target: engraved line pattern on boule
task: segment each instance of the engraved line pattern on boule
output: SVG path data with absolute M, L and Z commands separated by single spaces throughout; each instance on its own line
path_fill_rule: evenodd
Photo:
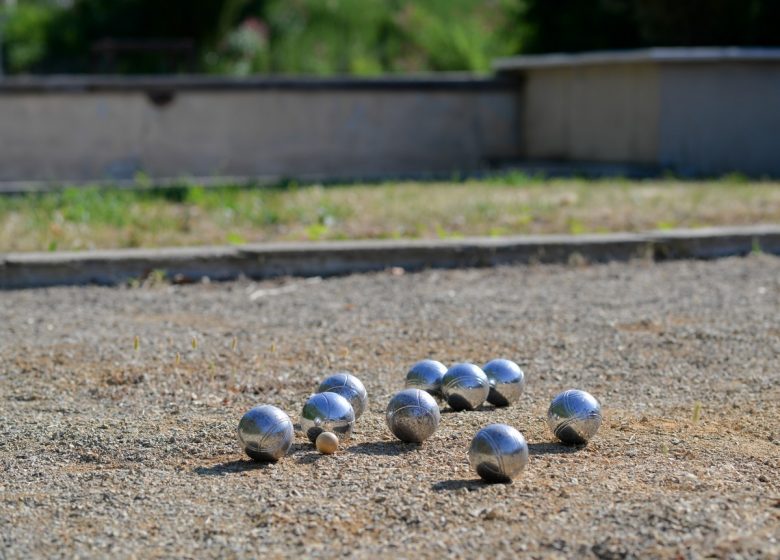
M 237 431 L 238 439 L 243 451 L 253 459 L 261 461 L 276 461 L 286 454 L 292 444 L 294 437 L 294 431 L 292 423 L 288 416 L 281 410 L 270 405 L 262 405 L 251 408 L 241 419 Z
M 585 444 L 597 433 L 602 421 L 602 417 L 600 405 L 594 397 L 585 391 L 569 389 L 559 394 L 551 401 L 547 416 L 548 425 L 555 436 L 563 442 L 569 444 Z
M 425 359 L 418 362 L 411 366 L 406 375 L 405 388 L 416 388 L 427 392 L 436 397 L 440 397 L 442 393 L 442 378 L 447 369 L 443 364 L 435 360 Z
M 468 455 L 470 465 L 485 482 L 509 482 L 524 469 L 528 461 L 528 446 L 522 434 L 510 426 L 503 424 L 491 424 L 478 431 L 472 440 Z
M 272 435 L 276 435 L 277 430 L 280 426 L 285 427 L 287 420 L 281 419 L 269 429 L 262 438 L 256 445 L 257 448 L 253 450 L 263 453 L 266 453 L 272 449 L 270 441 L 267 448 L 265 444 Z
M 260 454 L 272 454 L 273 450 L 278 446 L 278 442 L 268 439 L 272 436 L 283 436 L 284 429 L 289 427 L 290 422 L 289 418 L 278 418 L 275 424 L 267 428 L 263 428 L 258 426 L 251 433 L 261 433 L 262 437 L 257 442 L 250 439 L 246 439 L 246 436 L 251 434 L 245 428 L 243 436 L 240 428 L 239 430 L 239 438 L 244 446 L 251 451 Z M 277 431 L 279 427 L 283 428 Z
M 332 375 L 328 377 L 320 383 L 317 389 L 316 393 L 332 392 L 340 395 L 347 399 L 352 405 L 356 420 L 364 413 L 367 407 L 367 392 L 361 381 L 353 375 L 345 372 Z
M 484 402 L 489 392 L 489 382 L 487 376 L 478 366 L 468 363 L 460 363 L 452 366 L 444 375 L 442 379 L 442 393 L 450 407 L 454 410 L 472 410 Z
M 302 408 L 300 423 L 302 431 L 311 442 L 315 443 L 318 435 L 324 431 L 334 432 L 341 440 L 349 439 L 354 426 L 355 418 L 353 409 L 349 401 L 339 394 L 332 392 L 324 392 L 311 395 Z
M 486 432 L 483 435 L 486 441 L 489 445 L 493 451 L 497 464 L 498 470 L 496 474 L 500 475 L 505 471 L 500 451 L 498 447 L 492 437 L 490 433 Z
M 494 359 L 484 365 L 483 369 L 489 381 L 490 386 L 487 401 L 495 406 L 508 406 L 516 402 L 520 397 L 524 389 L 525 381 L 524 373 L 516 363 L 507 359 Z
M 420 443 L 432 435 L 438 427 L 440 416 L 438 405 L 431 395 L 419 389 L 409 388 L 396 393 L 389 401 L 385 415 L 387 426 L 396 437 L 402 441 Z

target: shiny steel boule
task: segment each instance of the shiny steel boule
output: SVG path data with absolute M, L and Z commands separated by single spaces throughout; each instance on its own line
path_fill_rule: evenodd
M 468 363 L 460 363 L 452 366 L 444 375 L 442 379 L 442 393 L 444 398 L 453 410 L 473 410 L 485 401 L 488 395 L 490 387 L 488 378 L 478 366 Z
M 250 458 L 260 461 L 276 461 L 285 455 L 291 446 L 294 438 L 294 430 L 293 425 L 288 415 L 276 407 L 269 405 L 262 405 L 251 408 L 241 419 L 238 426 L 238 438 L 242 448 Z
M 418 389 L 410 388 L 396 393 L 391 399 L 386 410 L 386 421 L 389 428 L 394 435 L 402 441 L 420 443 L 432 435 L 437 428 L 440 421 L 440 413 L 438 405 L 433 397 L 426 392 Z
M 514 362 L 506 359 L 494 359 L 486 364 L 483 369 L 489 381 L 490 387 L 487 399 L 488 402 L 498 407 L 508 406 L 518 400 L 524 389 L 525 379 L 524 374 L 520 367 Z
M 483 480 L 490 483 L 509 482 L 519 474 L 525 467 L 528 461 L 528 448 L 525 438 L 519 431 L 505 424 L 491 424 L 478 431 L 472 440 L 469 450 L 469 461 L 471 466 Z
M 342 441 L 350 438 L 354 426 L 355 418 L 354 411 L 349 401 L 337 393 L 329 392 L 312 394 L 306 402 L 302 410 L 300 422 L 302 431 L 312 443 L 315 443 L 318 435 L 323 432 L 332 432 Z
M 414 364 L 408 371 L 406 376 L 405 387 L 419 389 L 427 392 L 435 397 L 441 396 L 441 388 L 442 378 L 447 369 L 442 363 L 434 360 L 426 359 Z
M 601 407 L 597 400 L 587 392 L 580 390 L 567 390 L 556 396 L 552 401 L 547 414 L 548 424 L 555 436 L 563 442 L 569 444 L 585 444 L 597 433 L 602 421 Z
M 367 406 L 367 392 L 361 381 L 356 377 L 348 373 L 338 373 L 327 378 L 318 385 L 317 393 L 328 392 L 332 392 L 340 395 L 347 399 L 352 406 L 355 414 L 355 419 L 359 418 L 364 412 Z

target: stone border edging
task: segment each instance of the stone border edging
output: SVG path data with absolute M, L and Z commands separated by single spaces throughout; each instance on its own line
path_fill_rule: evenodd
M 591 262 L 623 261 L 638 258 L 661 260 L 692 258 L 707 259 L 748 254 L 754 250 L 780 255 L 780 226 L 749 226 L 654 232 L 643 234 L 622 233 L 577 235 L 551 235 L 439 240 L 403 240 L 254 244 L 234 246 L 107 250 L 51 253 L 13 253 L 0 255 L 0 289 L 11 289 L 88 284 L 113 285 L 148 276 L 152 271 L 161 270 L 170 278 L 183 282 L 199 281 L 203 276 L 215 280 L 230 280 L 243 276 L 259 279 L 283 276 L 331 276 L 401 267 L 405 269 L 479 267 L 518 263 L 566 263 L 575 258 Z
M 577 66 L 622 64 L 653 63 L 689 64 L 734 62 L 751 63 L 764 63 L 768 61 L 780 61 L 780 48 L 772 47 L 655 47 L 651 48 L 599 51 L 592 51 L 577 53 L 554 53 L 505 57 L 494 60 L 492 67 L 499 75 L 503 72 L 522 71 L 541 68 L 572 67 Z
M 375 77 L 353 77 L 347 76 L 323 77 L 279 75 L 240 77 L 201 75 L 141 75 L 135 76 L 87 75 L 10 76 L 0 81 L 0 95 L 102 92 L 164 92 L 172 94 L 184 91 L 253 91 L 274 90 L 311 92 L 336 90 L 361 91 L 491 91 L 511 90 L 517 87 L 517 82 L 509 77 L 484 76 L 465 72 L 445 72 L 407 75 L 387 75 Z

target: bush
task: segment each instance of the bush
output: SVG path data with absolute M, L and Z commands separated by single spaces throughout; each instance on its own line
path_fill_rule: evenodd
M 230 34 L 220 47 L 207 56 L 211 69 L 239 68 L 284 73 L 373 75 L 385 72 L 443 70 L 488 71 L 493 58 L 515 52 L 518 46 L 517 33 L 512 24 L 521 0 L 269 0 L 254 12 L 257 21 L 263 21 L 267 47 L 253 50 L 257 59 L 250 61 L 252 49 L 245 49 L 239 52 L 232 46 L 237 38 Z
M 60 8 L 58 3 L 41 0 L 22 0 L 16 8 L 7 9 L 9 19 L 4 40 L 11 71 L 74 72 L 89 72 L 92 68 L 92 45 L 103 38 L 161 39 L 192 39 L 199 50 L 203 50 L 219 41 L 233 26 L 247 0 L 75 0 L 70 8 Z M 128 73 L 142 73 L 159 71 L 159 57 L 129 55 L 119 58 L 118 71 Z
M 378 74 L 387 69 L 398 48 L 398 34 L 392 23 L 393 7 L 395 3 L 385 0 L 270 0 L 267 4 L 263 14 L 268 24 L 270 33 L 270 70 L 274 72 L 318 74 Z
M 0 46 L 3 50 L 5 55 L 4 60 L 5 70 L 10 73 L 17 73 L 27 71 L 39 63 L 47 55 L 47 47 L 48 31 L 59 10 L 54 6 L 36 3 L 24 3 L 13 9 L 0 10 L 0 25 L 3 25 L 2 34 L 4 44 Z
M 780 16 L 780 1 L 774 0 L 112 0 L 75 0 L 69 9 L 54 0 L 19 0 L 19 6 L 7 12 L 4 48 L 9 72 L 93 72 L 91 49 L 95 42 L 104 38 L 185 38 L 194 41 L 198 70 L 226 74 L 283 73 L 372 75 L 389 72 L 414 72 L 434 70 L 487 72 L 493 58 L 513 54 L 665 46 L 728 45 L 780 45 L 780 36 L 776 29 Z M 126 73 L 192 70 L 187 64 L 172 68 L 163 66 L 160 55 L 121 55 L 115 70 Z
M 472 0 L 425 0 L 414 2 L 407 2 L 397 19 L 409 50 L 421 58 L 420 69 L 441 70 L 467 70 L 481 72 L 489 71 L 492 60 L 497 57 L 512 54 L 519 49 L 519 34 L 507 23 L 511 21 L 511 15 L 517 8 L 518 2 L 497 0 L 476 2 Z M 404 69 L 401 63 L 397 67 Z

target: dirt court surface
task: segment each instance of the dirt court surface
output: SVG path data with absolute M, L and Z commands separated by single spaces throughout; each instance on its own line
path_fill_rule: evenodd
M 779 557 L 780 542 L 780 258 L 759 255 L 711 262 L 636 263 L 589 266 L 529 266 L 403 274 L 399 271 L 331 279 L 130 288 L 69 288 L 0 293 L 0 558 L 63 557 L 417 557 Z M 394 441 L 384 424 L 384 407 L 412 363 L 424 358 L 482 363 L 499 356 L 516 360 L 527 374 L 526 393 L 515 407 L 452 413 L 444 406 L 439 430 L 421 446 Z M 253 464 L 239 451 L 234 431 L 243 412 L 259 402 L 280 406 L 296 423 L 304 400 L 326 375 L 342 369 L 360 376 L 369 391 L 370 409 L 357 423 L 351 444 L 333 456 L 321 456 L 299 433 L 290 454 L 275 465 Z M 465 452 L 477 428 L 496 422 L 510 423 L 526 435 L 531 454 L 527 469 L 512 485 L 483 485 L 469 469 Z M 565 447 L 554 442 L 544 420 L 547 404 L 557 392 L 571 387 L 589 390 L 602 402 L 606 421 L 587 447 Z

